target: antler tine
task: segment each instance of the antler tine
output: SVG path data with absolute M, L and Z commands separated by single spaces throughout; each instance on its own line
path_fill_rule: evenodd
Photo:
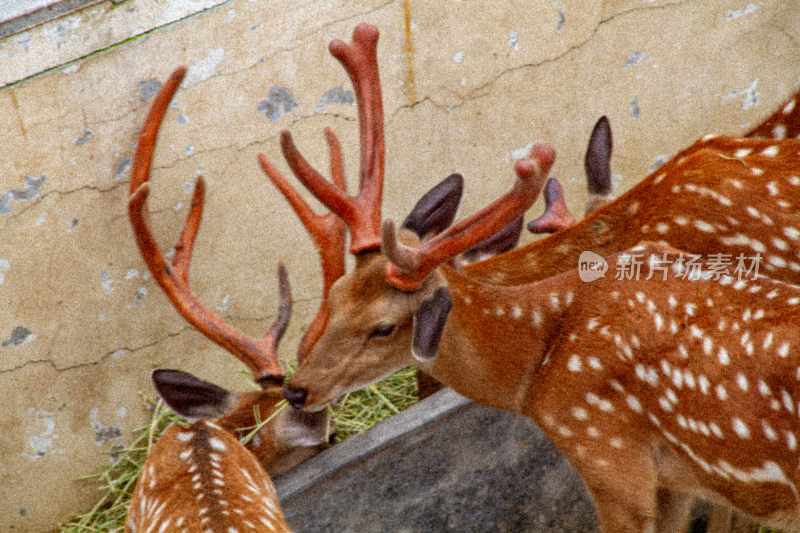
M 269 381 L 283 381 L 285 374 L 277 359 L 277 345 L 288 323 L 291 307 L 288 278 L 283 264 L 279 266 L 281 305 L 278 315 L 267 334 L 261 340 L 255 341 L 227 323 L 201 303 L 193 293 L 189 283 L 189 270 L 194 242 L 199 228 L 205 198 L 205 185 L 202 177 L 198 177 L 190 210 L 180 236 L 172 266 L 167 263 L 156 242 L 149 224 L 149 212 L 146 202 L 150 190 L 149 175 L 158 132 L 167 108 L 186 72 L 186 67 L 180 67 L 175 70 L 159 92 L 154 101 L 140 134 L 133 165 L 128 211 L 138 247 L 155 280 L 181 315 L 207 337 L 231 353 L 250 368 L 256 381 L 263 386 Z
M 291 293 L 291 288 L 288 277 L 288 273 L 283 262 L 279 260 L 278 265 L 279 291 L 279 299 L 280 301 L 277 314 L 264 338 L 265 344 L 269 344 L 272 354 L 272 358 L 277 362 L 277 352 L 279 343 L 286 331 L 290 320 L 293 303 Z
M 385 151 L 383 125 L 382 98 L 377 58 L 378 28 L 361 22 L 354 29 L 352 38 L 353 44 L 349 45 L 338 39 L 332 41 L 329 45 L 329 52 L 340 61 L 346 70 L 356 91 L 360 131 L 361 149 L 361 160 L 359 182 L 360 191 L 368 192 L 370 197 L 377 204 L 376 224 L 380 224 L 380 204 L 384 171 L 384 159 Z
M 259 154 L 259 161 L 265 173 L 285 197 L 314 241 L 320 258 L 323 276 L 323 295 L 319 310 L 310 324 L 297 349 L 299 363 L 316 343 L 326 327 L 329 311 L 327 299 L 331 285 L 345 273 L 344 251 L 345 247 L 345 225 L 343 220 L 332 213 L 317 215 L 264 154 Z M 346 191 L 346 186 L 341 155 L 341 148 L 336 137 L 330 129 L 325 130 L 331 154 L 331 172 L 334 184 L 341 191 Z
M 549 178 L 545 183 L 543 193 L 545 204 L 545 212 L 539 217 L 528 222 L 527 229 L 533 233 L 552 233 L 570 226 L 574 223 L 574 218 L 567 208 L 563 193 L 563 189 L 559 181 L 554 178 Z
M 426 276 L 446 260 L 484 241 L 518 217 L 532 205 L 539 193 L 555 158 L 555 150 L 549 143 L 539 142 L 534 145 L 528 157 L 515 162 L 516 181 L 510 190 L 486 207 L 457 223 L 416 249 L 405 246 L 397 240 L 392 220 L 383 221 L 382 253 L 390 260 L 386 267 L 386 279 L 398 289 L 411 291 L 419 287 Z
M 281 133 L 281 145 L 284 156 L 295 175 L 325 206 L 345 220 L 351 235 L 350 252 L 356 254 L 377 249 L 380 245 L 380 228 L 385 149 L 383 125 L 382 100 L 377 60 L 378 29 L 373 26 L 361 23 L 354 29 L 352 46 L 340 40 L 333 40 L 329 46 L 329 51 L 345 68 L 355 89 L 360 129 L 360 152 L 359 191 L 357 196 L 350 196 L 324 179 L 300 154 L 288 130 Z M 331 130 L 326 129 L 327 138 L 336 137 Z

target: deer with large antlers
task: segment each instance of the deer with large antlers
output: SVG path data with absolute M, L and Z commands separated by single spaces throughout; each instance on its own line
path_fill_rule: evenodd
M 137 484 L 126 520 L 126 531 L 237 531 L 256 530 L 290 531 L 281 512 L 269 474 L 281 474 L 328 445 L 329 425 L 326 412 L 310 413 L 289 409 L 279 409 L 285 372 L 277 360 L 277 346 L 288 324 L 291 308 L 290 288 L 285 268 L 279 264 L 280 302 L 278 314 L 266 335 L 260 340 L 252 340 L 208 309 L 194 294 L 189 283 L 189 269 L 194 243 L 201 221 L 205 189 L 202 177 L 198 178 L 189 214 L 177 245 L 172 264 L 167 263 L 150 228 L 147 204 L 150 168 L 160 124 L 187 69 L 180 67 L 175 71 L 156 96 L 139 137 L 130 186 L 129 215 L 139 249 L 153 277 L 182 316 L 210 339 L 231 353 L 248 366 L 261 390 L 242 393 L 229 391 L 178 370 L 156 370 L 152 376 L 155 387 L 168 405 L 179 414 L 198 421 L 187 428 L 172 426 L 152 447 Z M 328 279 L 338 277 L 343 266 L 328 258 L 342 258 L 342 251 L 337 252 L 336 239 L 344 243 L 343 225 L 331 217 L 312 217 L 304 201 L 288 194 L 313 237 L 325 239 L 320 247 L 324 276 Z M 241 433 L 253 431 L 246 446 L 237 439 Z
M 390 220 L 377 227 L 383 171 L 383 140 L 376 55 L 377 29 L 359 24 L 349 47 L 336 40 L 330 49 L 344 65 L 356 87 L 361 135 L 361 193 L 353 198 L 326 181 L 299 154 L 287 133 L 281 138 L 285 156 L 300 181 L 349 227 L 357 268 L 331 285 L 321 334 L 302 354 L 301 366 L 285 385 L 285 396 L 297 408 L 316 412 L 340 396 L 414 361 L 472 400 L 533 418 L 571 460 L 589 488 L 603 531 L 680 531 L 695 495 L 736 507 L 763 520 L 797 530 L 800 525 L 797 485 L 799 366 L 800 288 L 767 279 L 737 279 L 719 270 L 710 255 L 763 259 L 762 271 L 793 281 L 800 269 L 794 247 L 800 238 L 800 222 L 794 208 L 800 199 L 800 178 L 796 169 L 800 141 L 705 137 L 624 195 L 575 224 L 539 242 L 459 270 L 449 262 L 511 222 L 529 207 L 542 187 L 556 152 L 542 142 L 514 166 L 518 179 L 510 191 L 482 211 L 448 228 L 453 200 L 431 202 L 410 214 L 398 233 Z M 584 249 L 601 253 L 609 270 L 623 272 L 637 263 L 650 269 L 641 279 L 603 277 L 591 283 L 581 281 L 577 258 Z M 641 240 L 664 241 L 635 248 Z M 373 206 L 370 214 L 354 206 Z

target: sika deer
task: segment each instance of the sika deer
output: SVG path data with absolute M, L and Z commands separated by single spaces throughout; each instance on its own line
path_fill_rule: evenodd
M 275 410 L 282 397 L 282 383 L 286 375 L 277 360 L 277 345 L 287 326 L 291 309 L 291 300 L 287 275 L 283 264 L 279 266 L 281 303 L 278 315 L 266 335 L 258 341 L 249 338 L 222 320 L 201 303 L 190 289 L 188 274 L 194 242 L 200 223 L 204 200 L 204 181 L 198 178 L 189 215 L 178 244 L 172 266 L 166 262 L 149 227 L 146 199 L 149 192 L 149 172 L 159 128 L 168 106 L 186 71 L 182 66 L 175 71 L 157 95 L 140 134 L 132 172 L 129 214 L 138 246 L 153 277 L 179 312 L 204 334 L 246 364 L 262 390 L 243 393 L 231 392 L 177 370 L 158 370 L 153 373 L 154 384 L 167 403 L 179 414 L 199 421 L 187 428 L 172 426 L 159 440 L 150 452 L 135 490 L 126 521 L 126 531 L 223 531 L 269 528 L 273 531 L 288 531 L 268 471 L 274 475 L 283 472 L 326 447 L 329 422 L 325 413 L 306 413 L 291 409 Z M 301 212 L 304 223 L 314 237 L 328 239 L 329 248 L 337 257 L 335 238 L 344 243 L 341 223 L 321 217 L 314 219 Z M 245 447 L 238 440 L 238 433 L 254 428 L 269 417 L 275 417 L 259 429 Z M 327 261 L 326 252 L 321 252 L 326 280 L 336 273 L 337 263 Z M 313 233 L 327 221 L 326 232 Z
M 291 531 L 282 514 L 275 489 L 264 467 L 265 449 L 257 449 L 258 457 L 239 442 L 236 430 L 244 426 L 229 423 L 244 411 L 245 407 L 240 404 L 233 409 L 235 415 L 215 421 L 206 417 L 187 427 L 173 425 L 157 440 L 149 452 L 133 493 L 125 522 L 125 532 L 130 533 L 145 531 L 246 531 L 263 530 L 286 532 Z M 190 393 L 199 395 L 201 390 L 212 393 L 214 406 L 232 410 L 227 393 L 210 384 L 201 383 L 188 386 Z M 197 380 L 182 373 L 157 370 L 152 377 L 158 389 L 165 387 L 162 382 Z M 271 413 L 280 398 L 273 393 L 269 399 L 263 397 L 258 404 L 263 407 L 265 416 Z M 271 432 L 280 424 L 274 421 L 269 424 Z M 292 415 L 284 409 L 277 415 Z M 254 404 L 246 407 L 252 414 Z
M 675 278 L 689 267 L 678 268 L 683 252 L 655 244 L 608 258 L 609 270 L 622 270 L 635 259 L 647 266 L 650 279 L 582 281 L 576 270 L 526 285 L 505 288 L 480 282 L 443 265 L 426 277 L 403 271 L 416 253 L 395 243 L 387 226 L 383 246 L 392 263 L 375 253 L 356 272 L 337 281 L 330 294 L 331 315 L 327 329 L 287 386 L 287 396 L 294 404 L 314 411 L 343 392 L 415 360 L 429 373 L 475 401 L 532 417 L 573 463 L 590 490 L 603 531 L 680 531 L 686 511 L 696 495 L 734 506 L 766 522 L 796 528 L 800 521 L 797 509 L 797 410 L 799 360 L 795 354 L 800 323 L 800 289 L 771 280 L 737 280 L 714 271 L 708 261 L 693 275 Z M 387 358 L 403 345 L 412 347 L 404 361 Z M 408 244 L 419 244 L 418 237 L 402 230 L 400 238 Z M 668 509 L 676 514 L 672 522 L 655 522 Z M 317 387 L 323 369 L 336 377 Z M 667 280 L 662 278 L 657 266 L 666 265 Z M 326 357 L 336 347 L 335 365 Z
M 362 213 L 356 206 L 379 208 L 379 193 L 373 183 L 383 183 L 383 140 L 375 50 L 377 30 L 361 24 L 354 30 L 352 47 L 335 40 L 331 47 L 356 84 L 361 130 L 361 193 L 353 199 L 327 182 L 302 159 L 287 133 L 281 138 L 285 156 L 298 178 L 329 208 L 344 219 L 355 239 L 350 251 L 358 256 L 356 270 L 331 286 L 324 330 L 284 389 L 293 406 L 316 412 L 339 396 L 416 360 L 433 375 L 476 401 L 534 418 L 573 462 L 590 489 L 604 531 L 677 531 L 695 494 L 731 504 L 765 520 L 797 527 L 795 386 L 798 363 L 793 356 L 799 289 L 769 279 L 757 284 L 716 275 L 708 260 L 701 260 L 699 279 L 687 278 L 582 282 L 575 268 L 580 251 L 598 249 L 614 268 L 640 253 L 646 265 L 678 261 L 685 254 L 729 254 L 732 258 L 764 252 L 765 268 L 792 279 L 800 268 L 787 243 L 800 239 L 796 212 L 800 181 L 794 172 L 800 142 L 705 137 L 629 192 L 573 226 L 526 247 L 470 266 L 461 273 L 444 263 L 488 237 L 525 211 L 541 187 L 555 154 L 551 146 L 539 143 L 515 166 L 519 181 L 501 200 L 449 229 L 405 223 L 398 236 L 389 220 L 375 233 L 377 213 Z M 658 243 L 620 254 L 646 238 L 662 239 L 680 250 Z M 732 394 L 747 394 L 755 410 L 742 412 Z M 424 220 L 427 216 L 412 213 L 409 220 Z M 778 316 L 787 326 L 773 327 Z
M 796 206 L 800 205 L 800 155 L 797 148 L 800 135 L 800 93 L 797 93 L 777 111 L 743 137 L 706 136 L 677 155 L 613 202 L 610 191 L 590 195 L 586 218 L 564 230 L 495 258 L 464 268 L 470 276 L 494 283 L 514 285 L 542 279 L 576 266 L 582 252 L 590 250 L 604 256 L 622 251 L 646 240 L 661 242 L 685 251 L 706 256 L 713 254 L 759 254 L 764 257 L 763 271 L 771 277 L 800 285 L 800 257 L 798 253 L 800 220 Z M 608 142 L 608 150 L 604 156 L 595 158 L 594 167 L 607 167 L 610 154 L 610 129 L 607 141 L 596 142 L 599 147 Z M 594 140 L 594 134 L 587 155 L 587 176 L 590 171 L 589 158 Z M 785 135 L 793 138 L 759 138 L 773 134 Z

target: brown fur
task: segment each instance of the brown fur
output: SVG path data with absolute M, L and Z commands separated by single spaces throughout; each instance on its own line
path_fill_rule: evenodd
M 730 504 L 765 521 L 793 528 L 799 518 L 796 497 L 798 447 L 790 435 L 800 437 L 798 418 L 780 400 L 783 389 L 795 399 L 800 391 L 796 377 L 800 360 L 795 347 L 785 358 L 775 354 L 781 343 L 800 344 L 800 305 L 786 305 L 787 300 L 800 296 L 800 289 L 768 280 L 752 283 L 763 287 L 756 293 L 711 281 L 657 280 L 624 283 L 610 278 L 584 284 L 575 271 L 518 287 L 489 286 L 446 268 L 417 292 L 430 294 L 435 287 L 447 282 L 454 302 L 437 358 L 425 369 L 473 400 L 533 418 L 573 463 L 590 490 L 604 531 L 652 531 L 662 510 L 658 494 L 665 489 Z M 411 362 L 410 354 L 397 363 L 383 357 L 386 352 L 403 352 L 408 341 L 403 326 L 379 348 L 363 338 L 369 322 L 347 320 L 334 308 L 328 331 L 291 380 L 293 385 L 307 387 L 311 407 L 327 402 L 340 383 L 369 380 Z M 360 317 L 379 316 L 405 325 L 414 311 L 408 294 L 389 289 L 401 298 L 374 295 L 359 302 Z M 739 341 L 745 326 L 759 347 L 772 332 L 771 349 L 750 356 Z M 365 280 L 358 271 L 333 289 L 332 296 L 346 301 L 346 290 Z M 693 337 L 693 326 L 704 331 L 714 349 L 708 354 L 702 341 Z M 652 244 L 644 254 L 679 253 Z M 347 337 L 355 352 L 340 343 L 334 350 L 328 341 Z M 379 278 L 382 261 L 376 253 L 371 275 Z M 749 436 L 738 435 L 733 419 L 740 419 Z M 762 379 L 774 396 L 766 397 L 757 391 Z M 724 365 L 716 351 L 723 346 L 730 361 Z M 661 525 L 661 531 L 679 531 L 675 524 Z M 746 392 L 739 383 L 738 373 L 747 376 Z M 680 372 L 682 387 L 676 387 L 674 370 Z M 690 351 L 688 360 L 681 355 L 679 345 Z M 750 319 L 741 318 L 743 309 L 751 309 Z M 708 429 L 712 421 L 724 437 Z M 724 400 L 715 389 L 720 385 L 725 388 Z M 580 370 L 574 370 L 573 355 L 578 357 Z M 768 420 L 773 432 L 762 427 L 762 420 Z M 663 407 L 668 396 L 678 403 Z M 336 353 L 335 363 L 322 355 Z M 727 321 L 723 332 L 718 330 L 721 319 Z M 768 297 L 772 290 L 779 291 L 779 298 Z M 612 269 L 619 257 L 608 259 Z M 675 295 L 676 305 L 670 304 L 669 295 Z M 653 313 L 661 314 L 657 327 Z M 763 309 L 756 320 L 751 313 Z M 348 324 L 360 324 L 356 332 Z
M 465 271 L 473 278 L 506 285 L 515 285 L 534 281 L 577 267 L 580 254 L 588 249 L 604 257 L 629 248 L 644 240 L 661 241 L 688 252 L 706 255 L 714 253 L 751 254 L 756 252 L 749 243 L 736 244 L 736 235 L 743 234 L 765 245 L 761 255 L 774 255 L 783 259 L 788 266 L 780 267 L 765 263 L 765 274 L 794 283 L 800 283 L 800 260 L 795 254 L 799 241 L 793 241 L 784 234 L 783 227 L 797 225 L 800 202 L 800 187 L 789 184 L 791 176 L 800 176 L 800 140 L 760 140 L 731 137 L 715 137 L 697 142 L 617 199 L 573 225 L 548 237 L 488 260 L 465 267 Z M 748 213 L 752 209 L 768 216 L 772 223 L 768 224 Z M 763 156 L 763 151 L 773 145 L 781 148 L 776 156 Z M 791 246 L 785 249 L 776 248 L 772 239 L 779 239 Z M 713 231 L 698 230 L 697 223 L 714 227 Z M 739 149 L 751 150 L 747 156 L 736 157 Z M 674 221 L 679 215 L 688 222 L 682 225 Z M 753 169 L 764 170 L 762 174 L 754 174 Z
M 137 533 L 147 531 L 161 531 L 184 532 L 245 530 L 248 523 L 265 531 L 290 532 L 289 527 L 282 514 L 275 489 L 270 479 L 254 455 L 241 445 L 236 437 L 209 420 L 201 420 L 186 428 L 171 426 L 154 445 L 142 470 L 125 521 L 125 533 Z

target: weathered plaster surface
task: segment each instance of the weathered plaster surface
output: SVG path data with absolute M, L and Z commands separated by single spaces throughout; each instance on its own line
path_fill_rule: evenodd
M 466 214 L 506 190 L 513 178 L 511 160 L 536 139 L 550 140 L 559 152 L 553 175 L 563 180 L 572 210 L 580 214 L 584 200 L 582 158 L 590 128 L 602 113 L 610 116 L 615 142 L 613 165 L 621 190 L 629 188 L 658 162 L 708 132 L 737 133 L 772 112 L 800 83 L 800 8 L 782 1 L 519 1 L 486 8 L 484 3 L 464 2 L 448 10 L 444 4 L 406 1 L 316 2 L 231 0 L 79 62 L 0 91 L 0 388 L 4 392 L 0 444 L 0 531 L 42 531 L 90 506 L 97 488 L 74 478 L 95 471 L 144 419 L 139 392 L 154 395 L 147 378 L 154 365 L 182 368 L 230 387 L 251 388 L 238 363 L 195 332 L 173 310 L 147 272 L 134 245 L 125 208 L 134 141 L 154 94 L 176 64 L 187 64 L 191 69 L 166 119 L 154 162 L 150 203 L 154 230 L 165 251 L 173 247 L 187 210 L 194 179 L 202 172 L 207 178 L 207 205 L 192 267 L 192 283 L 199 298 L 253 337 L 265 331 L 276 310 L 276 260 L 287 262 L 297 304 L 281 353 L 288 359 L 317 306 L 320 284 L 314 249 L 290 210 L 259 169 L 255 155 L 262 150 L 285 170 L 278 146 L 278 131 L 288 127 L 310 161 L 325 172 L 329 163 L 322 128 L 331 124 L 343 139 L 349 176 L 354 180 L 357 163 L 357 124 L 349 79 L 325 48 L 334 36 L 349 40 L 353 25 L 365 20 L 381 27 L 379 50 L 386 122 L 387 169 L 384 215 L 399 218 L 428 187 L 455 170 L 467 177 Z M 54 48 L 26 48 L 13 35 L 0 43 L 0 71 L 6 76 L 12 63 L 27 64 L 34 56 L 52 60 Z M 95 39 L 93 21 L 104 18 L 90 10 L 75 23 L 64 21 L 64 44 Z M 105 15 L 140 12 L 157 3 L 129 0 Z M 105 49 L 113 40 L 91 45 Z
M 157 28 L 192 16 L 199 12 L 223 4 L 225 0 L 105 0 L 74 13 L 28 28 L 21 24 L 23 29 L 0 41 L 0 87 L 96 53 Z

